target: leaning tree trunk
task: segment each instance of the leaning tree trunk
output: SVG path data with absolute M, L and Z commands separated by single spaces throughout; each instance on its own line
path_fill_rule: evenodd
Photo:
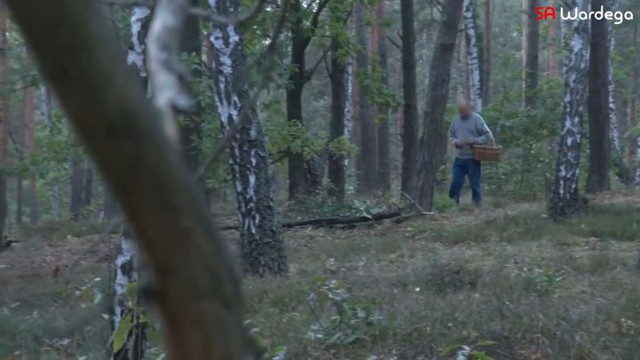
M 611 150 L 610 139 L 609 88 L 609 63 L 610 59 L 608 21 L 604 19 L 600 20 L 593 18 L 591 22 L 591 40 L 590 49 L 588 105 L 589 119 L 589 169 L 587 177 L 587 193 L 599 193 L 610 189 L 610 158 Z M 592 0 L 592 9 L 599 9 L 603 6 L 608 9 L 607 0 Z
M 523 100 L 525 109 L 535 106 L 536 98 L 535 92 L 538 86 L 539 76 L 539 35 L 540 23 L 536 18 L 536 9 L 539 5 L 539 0 L 524 0 L 524 13 L 525 27 L 523 39 L 524 62 L 523 87 Z
M 429 74 L 428 93 L 424 117 L 424 132 L 420 139 L 416 184 L 418 196 L 416 200 L 424 210 L 432 210 L 437 171 L 442 164 L 446 151 L 447 141 L 444 116 L 449 95 L 449 89 L 451 74 L 451 66 L 453 59 L 463 4 L 463 0 L 450 0 L 445 3 L 442 14 L 442 20 L 436 41 L 436 45 L 433 55 Z
M 139 245 L 143 251 L 156 280 L 149 292 L 161 315 L 169 358 L 196 360 L 226 360 L 257 359 L 255 348 L 250 346 L 243 329 L 244 313 L 239 279 L 233 268 L 225 242 L 216 229 L 211 215 L 195 189 L 195 184 L 180 154 L 173 145 L 168 134 L 156 124 L 159 113 L 146 98 L 132 69 L 127 67 L 114 29 L 104 16 L 101 5 L 94 1 L 62 0 L 6 0 L 13 14 L 37 60 L 41 71 L 58 96 L 69 118 L 107 181 L 134 229 Z M 82 54 L 84 61 L 78 62 L 78 54 Z
M 562 22 L 563 28 L 562 37 L 568 53 L 564 65 L 564 75 L 565 83 L 563 109 L 561 123 L 561 131 L 555 175 L 555 179 L 549 205 L 550 216 L 555 220 L 571 215 L 582 210 L 586 205 L 586 199 L 580 196 L 579 189 L 579 175 L 582 125 L 585 114 L 585 106 L 587 91 L 588 79 L 590 39 L 589 34 L 589 22 L 580 20 Z M 571 4 L 580 10 L 589 11 L 589 0 L 573 0 Z
M 227 134 L 239 125 L 237 133 L 231 137 L 228 146 L 231 170 L 238 204 L 238 211 L 241 223 L 241 236 L 242 266 L 244 273 L 257 276 L 280 275 L 287 273 L 287 260 L 272 197 L 265 137 L 254 104 L 250 103 L 249 85 L 245 84 L 240 88 L 233 87 L 246 65 L 246 58 L 243 47 L 243 38 L 240 29 L 233 25 L 212 24 L 210 40 L 213 47 L 214 91 L 217 108 L 223 132 Z M 211 7 L 217 14 L 230 15 L 235 14 L 239 7 L 239 0 L 208 0 Z
M 415 45 L 416 39 L 414 19 L 414 0 L 401 0 L 402 42 L 402 76 L 403 98 L 402 157 L 402 168 L 401 189 L 403 193 L 414 196 L 415 189 L 414 184 L 416 173 L 417 152 L 418 138 L 418 113 L 416 76 L 417 78 L 416 65 L 416 56 Z
M 134 310 L 140 304 L 135 302 L 137 298 L 131 299 L 127 291 L 130 284 L 138 283 L 140 279 L 138 272 L 139 255 L 136 250 L 133 236 L 126 225 L 121 236 L 120 247 L 116 260 L 116 273 L 114 297 L 114 311 L 113 326 L 115 335 L 122 326 L 128 328 L 126 339 L 120 349 L 113 349 L 111 360 L 138 360 L 143 358 L 147 346 L 146 327 L 145 323 L 140 321 L 141 313 Z M 145 62 L 145 53 L 146 49 L 145 42 L 152 16 L 151 8 L 144 6 L 135 6 L 132 11 L 130 21 L 131 32 L 130 44 L 126 62 L 135 69 L 140 77 L 141 87 L 146 91 L 148 77 Z M 109 217 L 117 210 L 109 191 L 105 191 L 105 217 Z
M 470 91 L 470 99 L 474 107 L 475 112 L 481 112 L 483 108 L 481 78 L 481 66 L 478 49 L 476 31 L 474 7 L 473 0 L 464 0 L 463 16 L 464 20 L 465 41 L 467 56 L 467 62 Z

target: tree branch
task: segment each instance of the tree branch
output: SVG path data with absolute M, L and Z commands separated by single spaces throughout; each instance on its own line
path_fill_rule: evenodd
M 209 10 L 198 7 L 189 7 L 186 14 L 190 15 L 200 17 L 216 23 L 234 25 L 240 25 L 254 20 L 262 11 L 268 0 L 259 0 L 253 8 L 249 12 L 242 14 L 237 14 L 230 16 L 225 16 L 217 14 Z M 109 5 L 122 6 L 142 6 L 153 7 L 157 4 L 155 0 L 103 0 L 103 2 Z
M 305 39 L 304 46 L 305 50 L 307 46 L 308 46 L 312 39 L 319 24 L 319 20 L 320 16 L 325 8 L 329 2 L 329 0 L 324 0 L 320 2 L 313 15 L 308 28 L 308 34 Z

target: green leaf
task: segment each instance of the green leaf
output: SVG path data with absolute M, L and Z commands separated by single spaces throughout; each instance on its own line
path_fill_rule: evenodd
M 456 344 L 451 344 L 453 345 L 449 345 L 442 349 L 440 353 L 441 356 L 449 356 L 455 353 L 461 346 L 462 345 Z
M 112 340 L 112 350 L 114 353 L 120 351 L 124 346 L 127 340 L 129 333 L 133 326 L 133 315 L 130 311 L 123 318 L 118 325 L 117 329 L 114 333 Z
M 477 343 L 477 346 L 490 346 L 498 344 L 497 342 L 490 340 L 482 340 Z

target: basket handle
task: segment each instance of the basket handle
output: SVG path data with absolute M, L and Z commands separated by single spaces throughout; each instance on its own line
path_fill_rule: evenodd
M 491 141 L 493 147 L 497 146 L 496 145 L 495 139 L 492 132 L 490 130 L 489 133 Z

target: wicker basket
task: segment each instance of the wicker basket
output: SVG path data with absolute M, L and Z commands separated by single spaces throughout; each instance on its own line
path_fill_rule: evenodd
M 492 145 L 474 145 L 473 148 L 474 156 L 475 160 L 482 161 L 489 161 L 498 162 L 502 160 L 502 146 L 497 146 L 494 144 Z

